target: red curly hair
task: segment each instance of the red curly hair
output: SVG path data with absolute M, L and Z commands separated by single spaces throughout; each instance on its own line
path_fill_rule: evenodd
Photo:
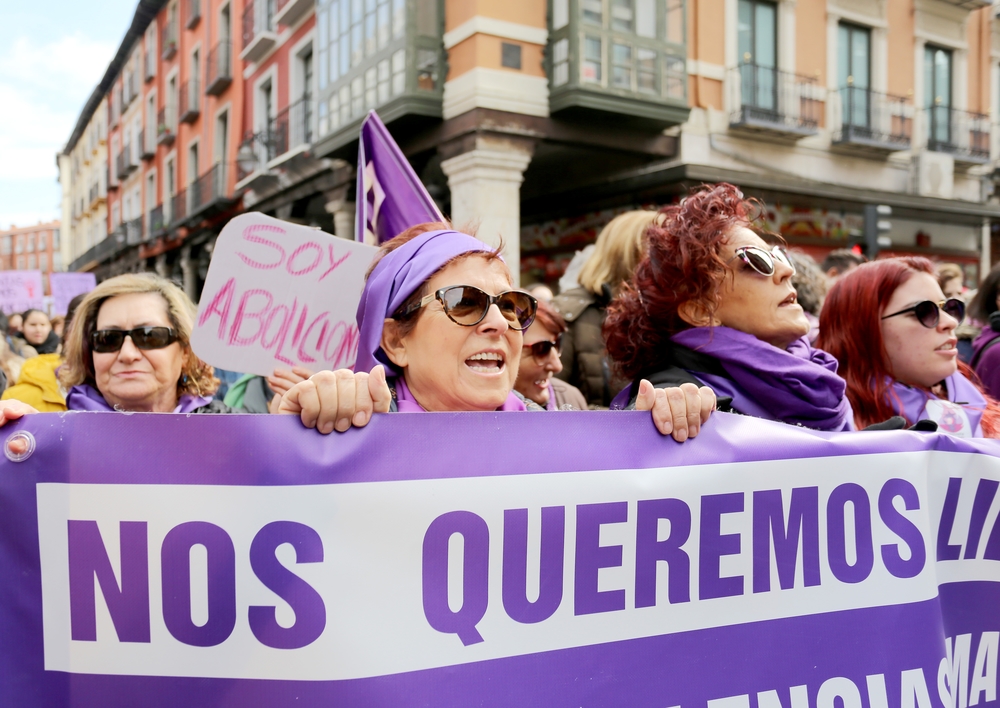
M 828 352 L 839 361 L 838 374 L 847 381 L 847 395 L 854 411 L 856 425 L 859 429 L 901 414 L 902 408 L 891 387 L 892 373 L 889 368 L 889 359 L 882 334 L 881 316 L 893 293 L 916 273 L 925 273 L 936 277 L 935 265 L 926 258 L 908 256 L 879 260 L 861 265 L 837 281 L 828 293 L 820 315 L 820 334 L 815 346 Z M 1000 430 L 1000 405 L 984 393 L 988 404 L 982 418 L 983 432 L 988 437 L 997 437 Z M 982 390 L 974 373 L 963 363 L 959 362 L 959 371 Z
M 647 252 L 640 261 L 630 282 L 626 283 L 608 308 L 603 330 L 608 353 L 624 376 L 633 380 L 643 373 L 663 364 L 671 335 L 690 327 L 679 315 L 679 309 L 685 302 L 692 302 L 711 315 L 719 305 L 719 292 L 729 270 L 721 252 L 730 232 L 738 226 L 753 227 L 764 207 L 759 201 L 745 198 L 739 188 L 727 183 L 703 185 L 679 203 L 661 209 L 663 219 L 650 225 L 646 231 Z

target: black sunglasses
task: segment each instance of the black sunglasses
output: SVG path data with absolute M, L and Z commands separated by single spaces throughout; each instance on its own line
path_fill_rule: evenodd
M 961 299 L 952 298 L 941 302 L 936 302 L 928 300 L 920 302 L 912 306 L 891 314 L 882 317 L 883 320 L 912 312 L 923 327 L 932 329 L 938 326 L 940 319 L 940 314 L 942 310 L 955 319 L 960 323 L 964 320 L 966 305 Z
M 164 348 L 177 341 L 178 337 L 176 333 L 172 328 L 159 326 L 153 327 L 146 326 L 127 330 L 121 330 L 111 329 L 92 332 L 91 340 L 93 351 L 97 353 L 111 353 L 120 351 L 126 337 L 130 337 L 134 345 L 141 350 L 152 350 Z
M 426 296 L 393 316 L 394 319 L 400 320 L 435 300 L 441 302 L 444 313 L 455 323 L 464 326 L 475 326 L 484 319 L 490 307 L 495 303 L 512 329 L 522 331 L 528 328 L 534 319 L 537 308 L 537 300 L 528 293 L 517 290 L 508 290 L 493 296 L 477 287 L 468 285 L 456 285 L 440 289 L 434 293 Z
M 561 345 L 563 336 L 561 332 L 557 337 L 555 341 L 546 340 L 542 340 L 529 345 L 524 345 L 524 349 L 530 349 L 533 357 L 536 361 L 540 363 L 549 356 L 553 348 L 559 356 L 561 352 Z
M 796 272 L 795 267 L 784 248 L 780 246 L 775 246 L 769 251 L 757 246 L 744 246 L 736 249 L 735 254 L 729 261 L 739 258 L 751 268 L 762 275 L 770 277 L 775 273 L 775 260 L 776 260 L 791 268 L 793 276 Z

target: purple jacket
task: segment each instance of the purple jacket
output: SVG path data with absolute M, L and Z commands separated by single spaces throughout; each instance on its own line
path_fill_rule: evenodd
M 983 353 L 979 354 L 992 340 L 1000 337 L 1000 333 L 986 326 L 973 343 L 973 361 L 976 361 L 975 372 L 980 379 L 986 392 L 991 398 L 1000 399 L 1000 342 L 991 346 Z

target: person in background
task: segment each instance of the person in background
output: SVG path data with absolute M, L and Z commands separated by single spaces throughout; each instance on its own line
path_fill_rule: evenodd
M 939 263 L 937 267 L 936 278 L 946 298 L 955 298 L 962 299 L 968 305 L 975 293 L 968 293 L 964 285 L 964 272 L 960 266 L 954 263 Z M 972 316 L 967 318 L 956 329 L 955 333 L 958 340 L 959 359 L 969 364 L 973 355 L 973 343 L 981 332 L 985 321 Z
M 514 388 L 526 398 L 549 410 L 587 410 L 587 403 L 581 392 L 572 385 L 552 376 L 562 370 L 560 352 L 561 340 L 567 329 L 565 321 L 549 304 L 539 299 L 535 319 L 525 332 L 518 370 Z
M 230 385 L 223 400 L 226 405 L 240 412 L 251 414 L 263 414 L 276 412 L 282 396 L 294 385 L 309 378 L 313 374 L 310 370 L 300 367 L 294 367 L 290 370 L 277 369 L 268 377 L 250 374 L 243 375 Z
M 632 278 L 610 305 L 604 328 L 608 351 L 614 362 L 633 383 L 616 397 L 613 407 L 631 407 L 645 378 L 655 386 L 675 386 L 683 382 L 712 387 L 719 399 L 720 409 L 823 431 L 840 431 L 853 429 L 852 414 L 845 395 L 845 383 L 836 373 L 836 361 L 826 353 L 811 347 L 806 338 L 810 327 L 790 280 L 796 273 L 783 247 L 772 245 L 781 238 L 770 233 L 771 245 L 752 229 L 765 208 L 755 200 L 747 200 L 733 184 L 704 185 L 678 204 L 662 208 L 663 221 L 651 225 L 646 233 L 647 249 Z
M 800 251 L 792 250 L 787 253 L 795 271 L 791 281 L 797 293 L 797 301 L 802 307 L 810 326 L 808 338 L 810 344 L 814 346 L 819 334 L 819 314 L 830 283 L 825 274 L 813 258 L 807 254 Z
M 27 404 L 40 412 L 56 412 L 68 410 L 65 399 L 66 392 L 61 386 L 57 378 L 57 370 L 64 363 L 60 353 L 49 353 L 36 356 L 24 361 L 15 384 L 5 390 L 0 400 L 16 400 Z M 70 323 L 77 308 L 84 298 L 84 293 L 73 298 L 68 305 L 66 318 Z
M 21 332 L 23 318 L 20 313 L 13 313 L 8 317 L 7 332 L 8 336 L 13 336 Z
M 61 339 L 62 339 L 64 331 L 65 319 L 64 315 L 58 315 L 51 318 L 52 331 Z
M 965 302 L 957 298 L 946 299 L 939 285 L 933 264 L 925 258 L 908 256 L 868 262 L 840 280 L 831 288 L 822 311 L 819 345 L 839 361 L 839 374 L 844 378 L 858 428 L 881 422 L 892 416 L 902 416 L 911 425 L 922 420 L 933 420 L 941 431 L 961 437 L 997 437 L 1000 432 L 1000 407 L 964 374 L 970 370 L 958 361 L 955 330 L 965 315 Z
M 614 396 L 628 381 L 614 377 L 605 349 L 602 331 L 607 306 L 625 281 L 629 280 L 644 251 L 644 235 L 648 226 L 660 219 L 656 211 L 630 211 L 617 216 L 607 224 L 597 237 L 594 250 L 582 268 L 578 277 L 579 287 L 567 290 L 553 299 L 552 304 L 567 323 L 569 329 L 564 336 L 561 358 L 563 369 L 557 377 L 581 390 L 590 408 L 608 408 Z
M 525 290 L 533 296 L 540 302 L 550 302 L 554 299 L 554 294 L 551 288 L 547 285 L 543 283 L 535 283 L 526 287 Z
M 370 268 L 357 313 L 359 348 L 354 370 L 323 371 L 292 387 L 281 399 L 279 413 L 298 415 L 303 424 L 324 434 L 367 425 L 374 414 L 393 411 L 404 413 L 479 411 L 511 412 L 540 409 L 513 390 L 525 332 L 535 318 L 536 300 L 526 292 L 512 288 L 512 277 L 499 252 L 473 237 L 453 230 L 441 222 L 416 225 L 382 245 Z M 713 392 L 690 385 L 671 391 L 654 390 L 648 381 L 643 383 L 637 407 L 651 412 L 652 422 L 661 434 L 672 436 L 679 442 L 696 435 L 716 405 Z
M 981 332 L 973 342 L 973 349 L 969 364 L 979 378 L 986 391 L 991 397 L 1000 399 L 1000 345 L 1000 307 L 1000 264 L 997 264 L 988 274 L 981 284 L 969 307 L 969 314 L 972 319 L 984 323 Z
M 34 309 L 29 309 L 22 314 L 22 331 L 13 337 L 12 347 L 16 353 L 27 359 L 42 354 L 49 354 L 58 353 L 61 345 L 60 337 L 53 332 L 50 320 L 46 314 L 40 310 Z
M 835 249 L 826 256 L 820 267 L 827 277 L 831 286 L 841 277 L 860 265 L 868 261 L 864 256 L 849 249 Z

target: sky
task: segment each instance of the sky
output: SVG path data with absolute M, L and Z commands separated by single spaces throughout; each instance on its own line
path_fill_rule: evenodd
M 138 0 L 0 0 L 0 25 L 3 37 L 0 41 L 0 229 L 61 218 L 61 211 L 56 154 L 65 146 L 86 101 L 106 70 L 132 20 Z

